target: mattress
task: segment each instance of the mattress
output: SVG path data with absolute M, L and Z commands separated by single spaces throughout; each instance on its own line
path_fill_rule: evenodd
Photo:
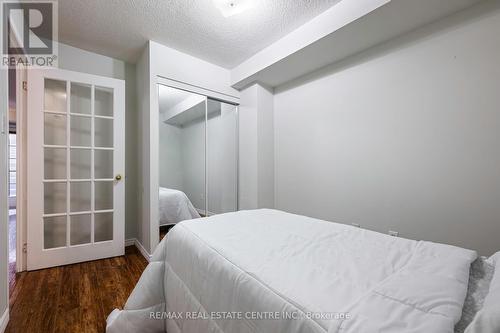
M 178 190 L 160 187 L 159 192 L 159 224 L 161 225 L 174 224 L 184 220 L 200 218 L 200 216 L 189 199 L 184 192 Z
M 468 285 L 470 264 L 477 258 L 476 252 L 452 246 L 393 237 L 367 230 L 273 210 L 265 209 L 224 214 L 180 223 L 174 227 L 156 250 L 152 261 L 141 278 L 122 311 L 116 310 L 108 317 L 107 332 L 223 332 L 324 333 L 373 332 L 402 333 L 406 332 L 451 333 L 461 316 Z

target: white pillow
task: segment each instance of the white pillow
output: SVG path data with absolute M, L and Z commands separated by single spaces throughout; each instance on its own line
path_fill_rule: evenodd
M 465 331 L 465 333 L 496 333 L 500 332 L 500 252 L 498 252 L 489 259 L 495 265 L 495 271 L 492 280 L 491 280 L 488 294 L 485 299 L 483 307 L 476 315 L 472 322 Z

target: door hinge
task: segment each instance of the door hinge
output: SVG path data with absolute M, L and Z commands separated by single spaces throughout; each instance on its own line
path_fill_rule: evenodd
M 27 91 L 27 81 L 23 81 L 22 84 L 22 89 L 25 91 Z
M 27 253 L 27 243 L 25 243 L 24 242 L 23 247 L 22 249 L 23 253 Z

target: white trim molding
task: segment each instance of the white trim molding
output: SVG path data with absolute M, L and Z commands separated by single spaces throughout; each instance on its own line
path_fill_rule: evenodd
M 9 309 L 8 306 L 0 319 L 0 333 L 4 333 L 5 330 L 9 321 Z
M 190 92 L 211 98 L 228 102 L 231 104 L 239 104 L 240 100 L 239 96 L 232 95 L 194 85 L 165 77 L 159 75 L 156 78 L 156 83 L 162 85 Z
M 134 245 L 148 262 L 150 262 L 151 261 L 152 255 L 150 254 L 149 253 L 139 241 L 139 240 L 135 238 L 130 238 L 132 239 L 126 239 L 125 242 L 125 246 L 130 246 Z

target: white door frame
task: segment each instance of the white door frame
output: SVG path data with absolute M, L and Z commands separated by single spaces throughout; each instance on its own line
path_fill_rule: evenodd
M 28 205 L 27 216 L 27 240 L 28 246 L 27 269 L 31 270 L 122 255 L 124 254 L 125 194 L 125 82 L 121 80 L 88 74 L 58 69 L 40 70 L 31 69 L 28 73 L 28 112 L 29 116 L 27 130 L 27 164 L 27 182 L 29 190 L 27 192 Z M 44 78 L 66 81 L 69 88 L 69 82 L 74 82 L 112 88 L 114 92 L 114 104 L 113 125 L 114 141 L 113 168 L 114 175 L 121 175 L 121 180 L 114 181 L 113 216 L 113 240 L 74 246 L 43 250 L 43 227 L 40 221 L 43 213 L 43 167 L 33 167 L 43 165 L 43 120 L 44 114 L 41 109 L 43 108 Z M 67 137 L 69 137 L 70 98 L 67 98 Z M 69 138 L 65 146 L 70 147 Z M 90 236 L 93 241 L 93 228 Z M 92 203 L 91 212 L 95 211 Z M 94 94 L 94 89 L 92 89 L 92 101 Z M 67 230 L 67 239 L 69 239 L 69 231 Z M 92 171 L 91 179 L 94 179 Z M 69 169 L 67 178 L 69 179 Z
M 27 76 L 26 69 L 23 65 L 16 66 L 16 157 L 16 232 L 16 272 L 26 271 L 26 255 L 25 246 L 27 237 L 26 232 L 27 228 L 26 221 L 26 205 L 27 201 L 26 196 L 26 159 L 27 155 L 26 142 L 26 134 L 27 124 L 26 120 L 27 98 L 26 90 Z
M 5 262 L 1 264 L 6 266 L 0 270 L 1 273 L 5 269 L 6 276 L 4 276 L 4 280 L 0 288 L 6 288 L 5 301 L 6 307 L 5 312 L 0 313 L 0 331 L 2 330 L 2 326 L 7 324 L 9 311 L 9 265 L 8 254 L 9 250 L 8 229 L 8 155 L 8 114 L 9 110 L 8 99 L 8 70 L 0 70 L 0 146 L 0 152 L 3 152 L 3 156 L 0 156 L 0 169 L 4 169 L 4 173 L 0 177 L 0 214 L 3 214 L 0 218 L 0 223 L 5 224 L 0 231 L 0 257 L 5 253 Z M 6 230 L 5 234 L 1 234 L 3 230 Z

